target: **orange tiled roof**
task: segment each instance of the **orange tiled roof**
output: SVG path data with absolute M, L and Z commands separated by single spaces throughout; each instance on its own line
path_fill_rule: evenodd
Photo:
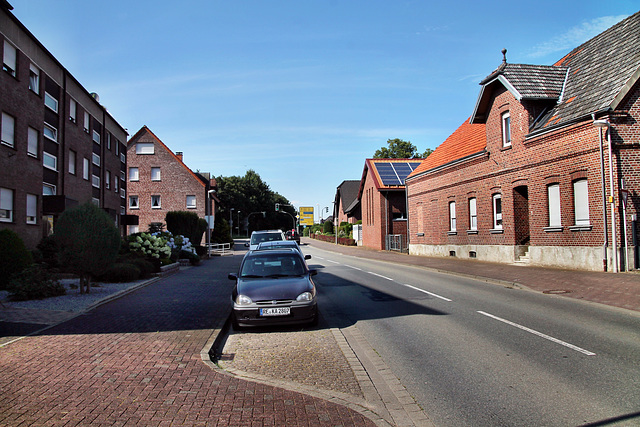
M 483 151 L 486 147 L 486 139 L 485 124 L 473 124 L 467 119 L 464 123 L 427 157 L 409 176 L 409 178 L 421 173 L 446 164 Z

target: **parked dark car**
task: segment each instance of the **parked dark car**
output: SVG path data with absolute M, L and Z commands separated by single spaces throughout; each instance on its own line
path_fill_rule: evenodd
M 269 250 L 251 251 L 246 254 L 242 262 L 238 273 L 229 274 L 229 279 L 237 281 L 232 293 L 233 312 L 232 317 L 234 329 L 246 326 L 279 325 L 301 323 L 317 324 L 318 312 L 316 298 L 316 288 L 312 278 L 318 271 L 308 268 L 299 250 L 286 248 Z
M 287 240 L 293 240 L 300 244 L 300 234 L 294 229 L 290 230 L 288 230 L 285 234 Z

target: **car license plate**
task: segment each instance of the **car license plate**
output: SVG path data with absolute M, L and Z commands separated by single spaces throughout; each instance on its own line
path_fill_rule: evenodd
M 290 313 L 290 307 L 277 307 L 275 308 L 264 308 L 260 309 L 260 315 L 263 316 L 282 316 L 289 315 Z

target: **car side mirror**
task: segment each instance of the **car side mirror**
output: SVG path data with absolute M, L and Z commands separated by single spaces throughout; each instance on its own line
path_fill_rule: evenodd
M 305 255 L 304 258 L 306 260 L 308 260 L 312 258 L 311 255 Z
M 228 279 L 230 280 L 234 280 L 234 281 L 238 279 L 238 275 L 235 273 L 229 273 L 228 275 Z
M 309 269 L 309 274 L 310 276 L 314 276 L 318 274 L 318 271 L 315 269 L 311 269 L 310 271 Z

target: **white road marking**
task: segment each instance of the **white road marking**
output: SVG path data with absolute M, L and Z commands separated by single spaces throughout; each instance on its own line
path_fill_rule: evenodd
M 346 265 L 345 266 L 358 271 L 363 271 L 362 269 L 349 265 L 344 264 Z
M 439 295 L 422 289 L 416 287 L 408 284 L 404 284 L 404 286 L 408 287 L 415 290 L 429 295 L 446 301 L 451 302 L 452 302 L 452 300 Z
M 376 273 L 372 272 L 367 272 L 370 274 L 387 280 L 392 281 L 393 281 L 393 279 Z
M 482 311 L 478 311 L 478 313 L 515 327 L 538 336 L 548 340 L 579 352 L 589 356 L 594 356 L 596 354 L 587 350 L 550 336 L 537 331 L 518 324 Z
M 336 264 L 340 264 L 340 262 L 331 260 L 330 259 L 326 259 L 326 261 L 332 263 Z

